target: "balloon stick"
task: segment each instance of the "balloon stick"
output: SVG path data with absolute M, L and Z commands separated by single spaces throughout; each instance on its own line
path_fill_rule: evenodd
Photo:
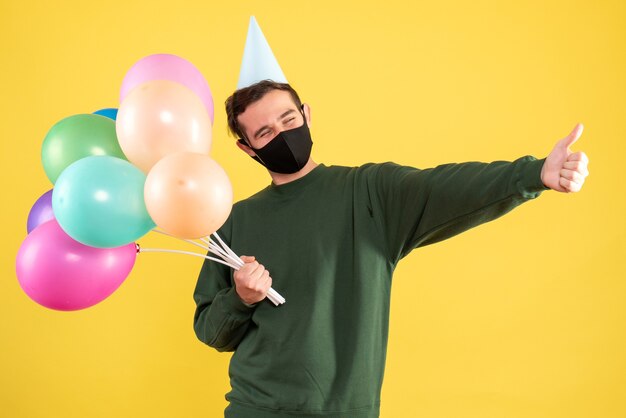
M 161 252 L 181 254 L 202 257 L 209 260 L 214 261 L 232 268 L 237 271 L 245 264 L 241 258 L 233 252 L 217 233 L 212 234 L 217 238 L 218 242 L 213 241 L 210 237 L 199 238 L 204 245 L 192 240 L 180 238 L 160 230 L 155 229 L 152 231 L 178 239 L 199 247 L 213 254 L 219 258 L 212 257 L 207 255 L 185 251 L 168 249 L 142 248 L 137 244 L 137 252 Z M 281 304 L 285 303 L 285 298 L 273 289 L 273 288 L 269 288 L 267 295 L 268 299 L 277 306 Z
M 197 253 L 185 251 L 169 249 L 149 248 L 141 248 L 137 243 L 138 251 L 139 253 L 150 252 L 156 252 L 173 253 L 189 255 L 202 257 L 207 259 L 213 261 L 226 265 L 232 268 L 236 268 L 235 266 L 228 263 L 222 260 L 212 257 Z

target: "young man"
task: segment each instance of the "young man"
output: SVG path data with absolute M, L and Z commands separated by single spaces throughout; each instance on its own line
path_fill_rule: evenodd
M 220 233 L 236 253 L 247 254 L 244 267 L 234 273 L 224 266 L 207 261 L 203 266 L 194 295 L 197 306 L 194 326 L 199 339 L 220 351 L 234 351 L 230 366 L 231 391 L 225 417 L 271 418 L 304 417 L 377 417 L 385 363 L 392 273 L 400 260 L 416 247 L 435 243 L 500 216 L 549 189 L 565 192 L 578 192 L 588 174 L 586 154 L 570 152 L 568 147 L 583 133 L 579 124 L 543 161 L 527 156 L 512 162 L 449 164 L 423 170 L 387 163 L 348 167 L 318 165 L 310 157 L 312 143 L 310 135 L 311 110 L 288 84 L 264 81 L 236 91 L 225 103 L 230 130 L 239 138 L 238 147 L 267 168 L 273 183 L 250 198 L 237 203 Z M 264 300 L 271 285 L 288 301 L 277 307 Z

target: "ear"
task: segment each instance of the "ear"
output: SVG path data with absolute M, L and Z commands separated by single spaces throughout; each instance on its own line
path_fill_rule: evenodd
M 251 157 L 255 157 L 256 155 L 256 153 L 241 139 L 239 139 L 236 143 L 239 148 Z
M 303 105 L 303 109 L 305 117 L 305 119 L 309 128 L 312 126 L 311 117 L 311 109 L 309 105 L 305 103 Z

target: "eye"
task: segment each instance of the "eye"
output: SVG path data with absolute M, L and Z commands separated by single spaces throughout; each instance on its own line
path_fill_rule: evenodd
M 265 130 L 267 131 L 263 131 L 259 136 L 259 138 L 261 138 L 266 137 L 269 132 L 270 131 Z
M 285 124 L 291 124 L 295 119 L 295 117 L 292 117 L 288 119 L 285 122 Z

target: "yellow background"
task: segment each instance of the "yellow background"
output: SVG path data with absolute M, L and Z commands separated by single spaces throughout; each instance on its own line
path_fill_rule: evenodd
M 580 121 L 586 129 L 573 150 L 584 150 L 590 156 L 590 176 L 581 194 L 570 195 L 548 192 L 503 218 L 445 242 L 416 251 L 400 264 L 394 279 L 388 360 L 382 396 L 382 417 L 511 417 L 626 417 L 625 200 L 623 181 L 625 146 L 626 5 L 622 0 L 612 1 L 448 1 L 161 1 L 62 2 L 1 0 L 0 5 L 2 152 L 2 270 L 0 285 L 0 415 L 8 417 L 220 417 L 226 404 L 228 354 L 220 354 L 197 341 L 192 328 L 192 294 L 201 260 L 177 255 L 142 254 L 127 281 L 107 301 L 87 310 L 67 313 L 48 310 L 32 302 L 20 289 L 14 273 L 14 258 L 26 232 L 26 217 L 34 201 L 51 187 L 41 167 L 40 146 L 49 127 L 66 116 L 117 106 L 122 77 L 134 62 L 149 54 L 167 52 L 189 59 L 203 72 L 213 91 L 216 107 L 212 156 L 228 171 L 238 201 L 266 185 L 270 179 L 263 169 L 238 150 L 227 133 L 222 103 L 236 86 L 249 16 L 255 14 L 288 79 L 313 109 L 314 160 L 328 164 L 352 165 L 390 160 L 423 168 L 446 162 L 509 160 L 528 154 L 542 157 Z M 182 242 L 150 235 L 138 241 L 145 246 L 189 249 Z

